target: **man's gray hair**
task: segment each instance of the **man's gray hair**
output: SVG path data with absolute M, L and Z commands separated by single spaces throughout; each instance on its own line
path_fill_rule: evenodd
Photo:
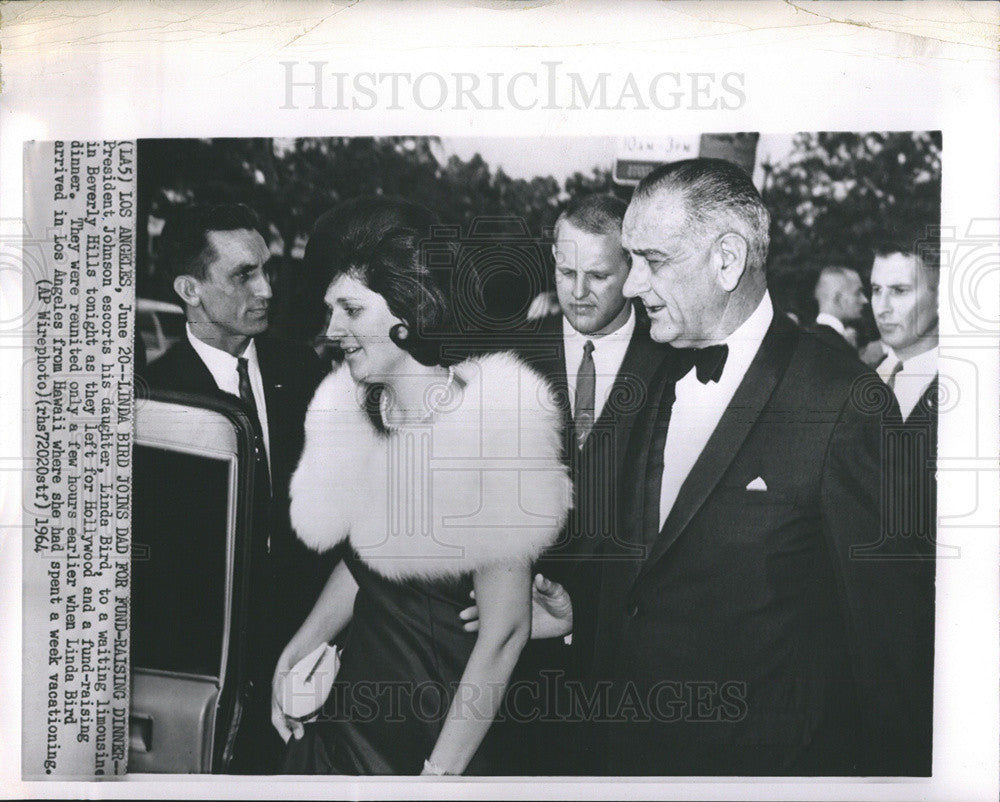
M 663 191 L 678 191 L 685 202 L 687 223 L 699 236 L 714 236 L 730 230 L 740 234 L 748 243 L 747 267 L 763 269 L 766 260 L 769 242 L 770 215 L 750 177 L 743 169 L 726 160 L 709 158 L 699 158 L 676 162 L 660 166 L 647 175 L 636 188 L 633 199 L 647 199 Z

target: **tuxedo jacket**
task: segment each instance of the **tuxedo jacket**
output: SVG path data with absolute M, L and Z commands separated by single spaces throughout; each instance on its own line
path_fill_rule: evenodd
M 822 323 L 815 322 L 810 325 L 806 326 L 805 330 L 831 347 L 837 350 L 849 353 L 853 355 L 857 356 L 857 350 L 838 332 L 830 326 Z
M 740 386 L 685 481 L 661 530 L 658 506 L 661 476 L 649 459 L 674 386 L 663 369 L 634 423 L 617 492 L 621 500 L 618 538 L 645 548 L 643 559 L 603 561 L 592 629 L 575 624 L 574 641 L 586 631 L 596 692 L 581 713 L 597 723 L 590 760 L 598 772 L 616 775 L 883 775 L 930 773 L 929 704 L 932 639 L 926 638 L 927 604 L 933 605 L 933 578 L 918 561 L 899 557 L 899 541 L 881 537 L 883 497 L 893 492 L 881 486 L 882 419 L 897 409 L 893 397 L 875 374 L 851 356 L 834 354 L 781 315 L 776 315 Z
M 308 614 L 332 568 L 329 558 L 323 560 L 307 550 L 292 533 L 288 515 L 288 485 L 303 446 L 305 411 L 322 376 L 320 363 L 313 350 L 304 345 L 260 336 L 255 341 L 264 390 L 270 447 L 270 488 L 258 481 L 256 492 L 259 511 L 257 517 L 265 526 L 255 528 L 253 549 L 261 563 L 253 581 L 266 586 L 253 588 L 250 593 L 261 606 L 263 632 L 256 633 L 266 656 L 262 670 L 270 681 L 268 668 Z M 221 398 L 242 406 L 238 397 L 219 390 L 211 373 L 185 336 L 146 368 L 145 377 L 151 387 Z M 263 470 L 257 470 L 258 480 L 264 475 Z

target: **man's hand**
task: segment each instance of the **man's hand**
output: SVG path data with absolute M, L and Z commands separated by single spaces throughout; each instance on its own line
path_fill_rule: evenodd
M 532 610 L 531 639 L 542 639 L 566 636 L 572 632 L 573 616 L 571 598 L 563 586 L 537 574 L 532 584 Z M 476 632 L 479 628 L 478 607 L 474 604 L 459 613 L 459 618 L 466 622 L 462 628 L 470 632 Z M 469 595 L 474 601 L 475 597 L 474 592 Z

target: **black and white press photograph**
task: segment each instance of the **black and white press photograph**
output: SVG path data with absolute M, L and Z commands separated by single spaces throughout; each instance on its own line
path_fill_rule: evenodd
M 184 0 L 57 0 L 0 4 L 0 798 L 609 799 L 937 802 L 996 799 L 1000 783 L 1000 113 L 1000 2 L 789 0 L 603 3 L 598 0 Z
M 624 137 L 470 138 L 439 136 L 139 140 L 137 147 L 136 291 L 129 772 L 271 775 L 928 777 L 933 753 L 937 415 L 942 134 L 935 131 L 829 131 Z

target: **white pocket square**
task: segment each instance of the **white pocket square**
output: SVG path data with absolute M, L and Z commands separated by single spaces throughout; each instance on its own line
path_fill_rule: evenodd
M 757 477 L 748 484 L 745 489 L 748 491 L 767 491 L 767 486 L 762 477 Z

